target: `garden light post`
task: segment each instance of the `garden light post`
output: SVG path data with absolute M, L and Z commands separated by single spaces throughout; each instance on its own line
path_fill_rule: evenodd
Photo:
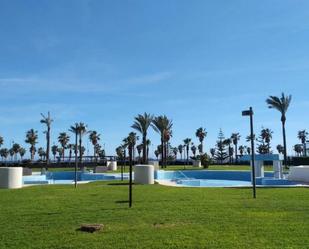
M 74 170 L 75 172 L 74 183 L 76 189 L 77 187 L 77 173 L 78 163 L 77 148 L 78 144 L 77 146 L 78 142 L 78 128 L 76 124 L 75 130 L 76 128 L 75 137 L 75 149 L 74 147 L 75 151 L 74 149 L 75 153 L 75 166 Z
M 246 110 L 242 112 L 242 116 L 250 116 L 250 124 L 251 148 L 251 157 L 252 171 L 252 175 L 253 193 L 253 198 L 256 198 L 256 187 L 255 170 L 255 157 L 254 140 L 253 122 L 253 110 L 251 106 L 249 109 L 250 110 Z
M 129 206 L 131 209 L 132 205 L 132 173 L 133 157 L 133 152 L 132 148 L 129 148 Z M 129 146 L 131 146 L 130 144 Z

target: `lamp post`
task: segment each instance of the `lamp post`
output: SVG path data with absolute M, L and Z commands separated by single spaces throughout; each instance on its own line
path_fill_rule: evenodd
M 75 175 L 74 179 L 74 183 L 76 189 L 77 187 L 77 175 L 78 161 L 78 157 L 77 153 L 78 147 L 77 148 L 78 144 L 78 126 L 76 123 L 75 130 L 75 144 L 74 148 L 75 156 L 75 164 L 74 173 L 75 171 L 74 177 Z
M 251 142 L 251 156 L 252 172 L 252 176 L 253 194 L 253 198 L 256 198 L 256 186 L 255 169 L 255 157 L 254 140 L 253 122 L 253 110 L 251 106 L 249 109 L 250 110 L 245 110 L 242 112 L 242 116 L 249 116 L 250 118 L 250 124 Z
M 132 174 L 133 158 L 133 151 L 134 147 L 131 145 L 128 146 L 130 146 L 129 149 L 129 206 L 131 209 L 132 205 Z M 133 147 L 133 149 L 131 148 Z

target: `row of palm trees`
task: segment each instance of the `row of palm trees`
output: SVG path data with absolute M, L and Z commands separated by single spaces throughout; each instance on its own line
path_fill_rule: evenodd
M 156 117 L 145 112 L 142 116 L 141 114 L 134 118 L 134 123 L 131 127 L 137 131 L 142 135 L 142 141 L 141 145 L 138 145 L 138 151 L 143 153 L 142 163 L 148 163 L 147 141 L 148 129 L 151 127 L 160 134 L 161 141 L 161 145 L 157 147 L 155 154 L 157 157 L 161 154 L 162 165 L 166 165 L 166 163 L 169 147 L 170 149 L 169 141 L 172 136 L 172 129 L 173 123 L 165 116 L 160 116 Z M 286 96 L 282 93 L 281 97 L 271 96 L 265 100 L 270 109 L 274 109 L 280 112 L 281 117 L 283 140 L 283 146 L 279 145 L 277 147 L 278 151 L 283 152 L 285 165 L 287 165 L 286 130 L 285 132 L 286 116 L 287 112 L 292 99 L 291 95 Z M 233 133 L 230 138 L 222 142 L 222 144 L 229 144 L 229 155 L 233 150 L 235 154 L 235 160 L 237 163 L 238 157 L 238 151 L 239 149 L 242 155 L 247 148 L 247 152 L 249 152 L 250 148 L 244 146 L 238 148 L 238 142 L 240 139 L 240 133 Z M 124 143 L 120 146 L 116 148 L 117 155 L 125 156 L 125 150 L 129 145 L 129 155 L 131 151 L 133 155 L 138 137 L 135 132 L 131 132 L 127 138 L 123 140 Z M 179 147 L 172 147 L 171 150 L 176 157 L 178 152 L 182 155 L 184 149 L 186 152 L 186 158 L 189 159 L 190 145 L 193 155 L 195 155 L 197 150 L 196 146 L 192 144 L 192 139 L 187 137 Z M 261 136 L 260 135 L 262 145 L 260 146 L 260 150 L 270 152 L 270 141 L 272 137 L 272 131 L 269 129 L 262 129 Z M 208 133 L 202 127 L 196 130 L 196 135 L 199 139 L 200 143 L 198 148 L 201 155 L 203 152 L 203 142 Z M 211 148 L 211 154 L 214 154 L 215 150 Z M 233 142 L 234 149 L 230 149 Z M 134 141 L 134 144 L 130 144 L 130 141 Z M 255 139 L 250 137 L 246 140 Z
M 186 150 L 187 160 L 189 160 L 189 153 L 190 147 L 194 156 L 195 156 L 197 149 L 195 145 L 192 142 L 191 138 L 184 139 L 182 144 L 177 147 L 171 147 L 169 141 L 172 136 L 172 132 L 173 122 L 166 115 L 161 115 L 156 117 L 147 113 L 143 113 L 145 114 L 140 114 L 134 118 L 134 122 L 131 128 L 132 128 L 140 133 L 142 137 L 142 141 L 141 144 L 137 145 L 136 144 L 139 138 L 135 132 L 131 132 L 124 140 L 123 138 L 123 144 L 116 148 L 116 153 L 119 158 L 126 158 L 126 149 L 130 150 L 129 151 L 129 158 L 132 152 L 132 158 L 135 158 L 134 153 L 136 148 L 140 159 L 140 155 L 142 152 L 142 163 L 148 163 L 149 155 L 149 148 L 151 141 L 147 139 L 148 131 L 150 127 L 156 132 L 160 135 L 160 139 L 161 143 L 154 152 L 157 158 L 161 156 L 162 167 L 166 167 L 167 163 L 167 160 L 171 153 L 173 153 L 176 159 L 179 151 L 182 157 L 183 150 Z M 198 137 L 200 143 L 198 147 L 200 154 L 203 154 L 203 142 L 207 134 L 204 128 L 200 127 L 196 132 L 196 137 Z M 134 142 L 132 145 L 132 140 Z
M 183 144 L 176 147 L 170 147 L 170 140 L 172 136 L 173 121 L 164 115 L 156 116 L 146 113 L 138 115 L 134 118 L 134 122 L 131 127 L 136 131 L 141 134 L 142 140 L 140 145 L 138 145 L 138 150 L 142 155 L 142 163 L 148 163 L 150 141 L 147 137 L 149 128 L 153 128 L 160 136 L 161 143 L 155 152 L 156 155 L 161 155 L 162 164 L 166 166 L 169 153 L 172 152 L 176 157 L 178 152 L 182 155 L 184 150 L 187 159 L 189 159 L 189 154 L 190 148 L 194 156 L 198 150 L 200 154 L 204 154 L 203 146 L 203 142 L 207 134 L 204 128 L 197 129 L 195 134 L 199 141 L 197 148 L 193 143 L 191 138 L 184 139 Z M 88 133 L 85 123 L 79 122 L 70 127 L 69 131 L 75 135 L 75 143 L 69 144 L 70 139 L 69 135 L 65 132 L 60 133 L 58 139 L 60 146 L 56 151 L 54 146 L 52 152 L 57 151 L 64 159 L 65 150 L 69 148 L 71 156 L 73 149 L 76 156 L 79 151 L 79 161 L 82 161 L 83 151 L 82 140 L 84 135 Z M 283 92 L 281 97 L 271 96 L 265 100 L 269 108 L 278 110 L 281 115 L 283 142 L 283 146 L 277 147 L 278 151 L 283 152 L 284 156 L 285 166 L 287 160 L 286 137 L 285 125 L 286 123 L 286 116 L 292 97 L 291 95 L 286 96 Z M 46 146 L 45 153 L 39 153 L 46 158 L 47 165 L 50 161 L 50 149 L 51 143 L 50 139 L 51 131 L 51 126 L 54 121 L 49 114 L 45 115 L 41 114 L 42 118 L 40 122 L 46 126 L 46 130 L 44 132 L 46 136 Z M 117 154 L 125 154 L 126 149 L 132 150 L 132 156 L 134 156 L 135 147 L 139 138 L 136 133 L 132 132 L 123 140 L 123 144 L 116 149 Z M 31 145 L 29 149 L 32 161 L 36 152 L 36 145 L 38 138 L 38 132 L 31 128 L 26 134 L 26 138 L 25 142 Z M 238 142 L 240 138 L 239 133 L 233 133 L 224 143 L 229 145 L 229 155 L 233 151 L 235 154 L 235 160 L 238 161 Z M 98 143 L 100 139 L 100 135 L 95 131 L 91 131 L 89 137 L 94 147 L 94 157 L 98 154 L 100 150 Z M 263 150 L 270 150 L 271 131 L 265 129 L 262 136 L 264 145 Z M 24 149 L 20 147 L 18 151 L 16 151 L 17 146 L 15 144 L 15 150 L 14 154 L 12 150 L 0 149 L 1 154 L 4 158 L 6 155 L 16 155 L 19 153 L 21 157 L 25 154 Z M 298 135 L 302 142 L 304 149 L 306 145 L 306 131 L 300 131 Z M 0 136 L 0 147 L 3 143 L 3 138 Z M 240 151 L 242 151 L 246 148 L 242 147 Z M 213 154 L 213 148 L 210 153 Z M 233 143 L 234 149 L 231 148 Z M 306 153 L 306 148 L 303 152 Z
M 13 160 L 13 157 L 16 161 L 17 159 L 18 154 L 22 160 L 26 152 L 26 149 L 22 147 L 17 143 L 13 143 L 12 147 L 9 149 L 5 148 L 1 148 L 0 151 L 0 156 L 4 162 L 4 160 L 6 161 L 9 156 L 11 156 L 11 160 Z M 3 139 L 4 138 L 0 137 L 0 147 L 3 143 Z
M 156 116 L 146 113 L 137 115 L 134 119 L 133 125 L 130 127 L 141 134 L 142 140 L 141 144 L 137 145 L 136 144 L 139 139 L 136 132 L 130 132 L 128 136 L 124 138 L 121 145 L 116 148 L 116 154 L 121 158 L 126 158 L 126 150 L 128 149 L 129 154 L 129 158 L 133 160 L 135 151 L 135 147 L 137 149 L 139 156 L 142 152 L 142 158 L 141 162 L 147 164 L 149 157 L 149 148 L 151 141 L 147 139 L 148 133 L 150 126 L 156 132 L 160 135 L 161 144 L 159 148 L 162 162 L 162 165 L 166 165 L 167 161 L 169 146 L 169 141 L 172 136 L 172 132 L 173 122 L 165 115 Z
M 79 152 L 79 161 L 82 162 L 82 158 L 85 151 L 84 145 L 82 147 L 83 136 L 89 133 L 89 139 L 93 146 L 93 155 L 95 159 L 99 155 L 104 154 L 99 143 L 101 135 L 96 131 L 88 131 L 86 127 L 88 126 L 81 122 L 70 127 L 69 131 L 73 133 L 76 139 L 75 144 L 69 144 L 70 140 L 70 136 L 65 132 L 61 132 L 58 137 L 59 147 L 57 145 L 53 145 L 51 150 L 53 154 L 55 159 L 56 154 L 59 153 L 59 155 L 64 161 L 65 154 L 65 150 L 69 148 L 71 159 L 72 152 L 73 150 L 76 156 Z M 38 131 L 31 129 L 26 132 L 26 136 L 25 143 L 29 144 L 30 160 L 33 161 L 35 156 L 36 152 L 38 152 L 39 157 L 44 160 L 49 164 L 50 160 L 50 142 L 51 125 L 53 122 L 49 112 L 46 116 L 42 114 L 42 118 L 40 122 L 46 125 L 46 129 L 43 134 L 46 134 L 46 150 L 41 147 L 37 149 L 36 145 L 38 142 Z M 5 161 L 10 154 L 12 158 L 15 156 L 15 160 L 17 160 L 17 154 L 19 154 L 22 160 L 26 152 L 26 150 L 18 144 L 14 143 L 11 149 L 1 148 L 0 151 L 0 155 Z M 0 136 L 0 147 L 3 145 L 4 141 L 3 137 Z

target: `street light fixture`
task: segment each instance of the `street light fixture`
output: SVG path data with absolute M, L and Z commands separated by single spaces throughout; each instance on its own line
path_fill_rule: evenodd
M 242 112 L 242 116 L 249 116 L 250 118 L 250 123 L 251 141 L 251 159 L 252 171 L 252 175 L 253 193 L 253 198 L 256 198 L 256 186 L 255 169 L 255 157 L 254 140 L 253 122 L 253 110 L 251 106 L 249 109 L 250 110 L 245 110 Z

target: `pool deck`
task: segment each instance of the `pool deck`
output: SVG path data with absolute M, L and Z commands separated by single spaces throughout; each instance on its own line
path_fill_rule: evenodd
M 252 188 L 252 186 L 245 185 L 243 186 L 196 186 L 180 185 L 173 181 L 169 180 L 156 180 L 155 182 L 163 186 L 173 187 L 184 188 Z M 301 184 L 293 185 L 256 185 L 257 188 L 309 188 L 309 185 L 305 183 L 299 183 Z

